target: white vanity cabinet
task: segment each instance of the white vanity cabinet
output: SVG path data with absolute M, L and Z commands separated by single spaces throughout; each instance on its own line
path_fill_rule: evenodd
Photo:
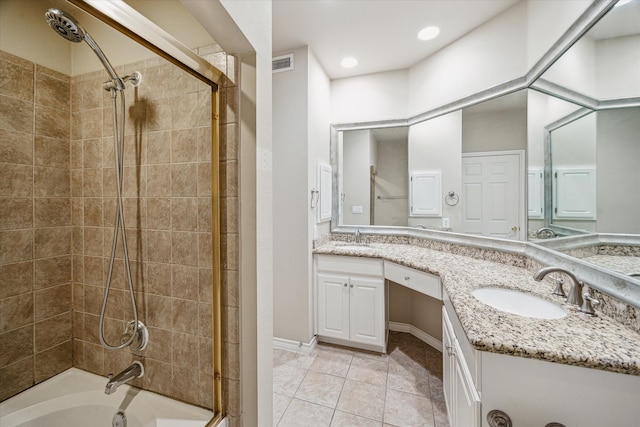
M 515 427 L 540 427 L 555 422 L 568 427 L 639 426 L 640 414 L 640 376 L 628 375 L 528 358 L 475 350 L 468 341 L 449 299 L 444 292 L 443 321 L 443 386 L 451 427 L 492 427 L 486 418 L 491 411 L 498 410 L 508 415 Z
M 353 257 L 318 255 L 316 259 L 316 307 L 317 333 L 320 341 L 346 345 L 381 352 L 386 352 L 386 329 L 387 331 L 385 285 L 381 260 Z
M 461 347 L 445 307 L 443 308 L 443 386 L 451 427 L 480 427 L 480 397 L 475 386 Z

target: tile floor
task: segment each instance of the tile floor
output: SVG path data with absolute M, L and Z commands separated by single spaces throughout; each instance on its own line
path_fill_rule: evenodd
M 387 354 L 374 353 L 348 348 L 321 344 L 309 355 L 274 349 L 273 388 L 273 425 L 279 427 L 313 427 L 317 426 L 344 427 L 389 427 L 393 426 L 440 427 L 449 426 L 444 399 L 442 381 L 442 354 L 409 334 L 390 332 Z

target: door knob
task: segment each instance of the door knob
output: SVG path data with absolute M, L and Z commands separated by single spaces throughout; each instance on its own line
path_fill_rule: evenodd
M 516 226 L 512 226 L 514 227 L 511 227 L 511 231 L 516 232 L 520 230 L 520 227 Z

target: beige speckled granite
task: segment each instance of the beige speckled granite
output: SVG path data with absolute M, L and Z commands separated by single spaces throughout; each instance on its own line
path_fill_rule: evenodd
M 629 256 L 607 255 L 594 255 L 583 258 L 584 261 L 603 267 L 611 269 L 626 274 L 640 272 L 640 256 Z
M 408 245 L 398 244 L 372 243 L 368 249 L 352 249 L 343 247 L 344 243 L 332 241 L 315 249 L 315 254 L 326 254 L 380 258 L 439 276 L 470 342 L 477 350 L 537 359 L 559 363 L 635 375 L 640 375 L 640 334 L 605 316 L 589 317 L 564 304 L 564 299 L 551 296 L 553 286 L 545 281 L 537 282 L 533 280 L 531 272 L 521 267 Z M 568 313 L 566 318 L 553 320 L 541 320 L 514 315 L 494 309 L 480 302 L 471 295 L 471 290 L 483 287 L 498 287 L 523 290 L 562 305 Z

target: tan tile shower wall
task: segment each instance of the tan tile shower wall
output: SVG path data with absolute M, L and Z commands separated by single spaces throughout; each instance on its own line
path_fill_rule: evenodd
M 72 78 L 71 90 L 71 199 L 73 230 L 73 287 L 74 365 L 102 375 L 119 372 L 135 360 L 144 360 L 145 376 L 133 383 L 137 386 L 211 409 L 213 383 L 212 364 L 211 110 L 211 88 L 165 61 L 158 59 L 123 67 L 117 71 L 127 75 L 135 70 L 142 72 L 143 80 L 139 88 L 127 88 L 127 120 L 123 195 L 129 254 L 140 320 L 149 327 L 150 345 L 142 352 L 104 350 L 100 345 L 97 332 L 115 220 L 116 198 L 111 97 L 102 89 L 105 73 L 94 73 Z M 118 344 L 127 320 L 132 319 L 122 252 L 119 247 L 114 269 L 105 325 L 107 342 Z
M 4 52 L 0 52 L 0 73 L 2 80 L 0 87 L 0 379 L 0 401 L 7 398 L 70 367 L 72 363 L 71 268 L 71 219 L 69 173 L 69 140 L 70 82 L 68 77 Z

